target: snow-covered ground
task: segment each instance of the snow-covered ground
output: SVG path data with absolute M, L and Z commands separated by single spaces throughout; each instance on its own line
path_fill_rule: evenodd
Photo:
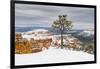
M 80 51 L 76 51 L 61 49 L 57 49 L 50 47 L 52 48 L 47 49 L 49 50 L 43 50 L 42 52 L 27 54 L 15 54 L 15 65 L 28 65 L 33 64 L 31 65 L 40 64 L 54 63 L 58 63 L 67 62 L 65 63 L 69 62 L 73 62 L 88 61 L 94 61 L 94 55 L 90 54 Z
M 85 52 L 81 51 L 75 51 L 62 49 L 58 49 L 50 47 L 48 50 L 43 50 L 42 52 L 27 54 L 15 54 L 15 65 L 28 65 L 35 64 L 33 65 L 37 64 L 41 64 L 54 63 L 61 63 L 66 62 L 66 63 L 70 62 L 74 62 L 87 61 L 94 61 L 94 55 L 93 54 L 89 54 Z M 32 38 L 37 39 L 35 40 L 44 39 L 52 38 L 53 40 L 57 37 L 62 36 L 60 35 L 51 35 L 49 36 L 45 35 L 44 37 L 44 34 L 40 35 L 38 34 L 34 34 L 28 35 L 27 33 L 30 33 L 35 32 L 35 33 L 40 31 L 45 32 L 49 32 L 47 30 L 39 29 L 40 30 L 36 30 L 28 32 L 25 34 L 21 35 L 24 36 L 22 37 L 28 39 L 28 40 Z M 68 39 L 75 38 L 70 35 L 63 35 L 67 37 L 67 39 Z M 89 33 L 87 31 L 84 33 Z
M 47 39 L 52 38 L 52 36 L 48 30 L 42 29 L 36 29 L 31 31 L 25 32 L 26 33 L 22 34 L 22 37 L 28 39 L 29 41 L 32 37 L 34 40 Z M 41 32 L 41 34 L 38 33 Z M 33 33 L 35 34 L 32 34 Z M 30 34 L 30 35 L 29 36 L 29 34 Z
M 94 31 L 86 30 L 82 32 L 77 35 L 85 37 L 90 37 L 94 36 Z

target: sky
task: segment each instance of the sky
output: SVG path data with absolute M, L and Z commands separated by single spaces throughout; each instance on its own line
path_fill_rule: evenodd
M 67 15 L 67 19 L 71 21 L 72 21 L 73 27 L 73 29 L 83 29 L 94 28 L 94 8 L 90 8 L 74 7 L 69 7 L 65 6 L 67 7 L 61 6 L 54 6 L 40 5 L 24 4 L 15 4 L 15 27 L 51 27 L 52 24 L 54 20 L 58 19 L 58 15 Z

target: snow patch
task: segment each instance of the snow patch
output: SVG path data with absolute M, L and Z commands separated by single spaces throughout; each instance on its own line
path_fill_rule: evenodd
M 88 30 L 84 31 L 78 34 L 79 36 L 88 37 L 94 36 L 94 31 L 86 31 Z
M 76 51 L 61 49 L 57 49 L 50 47 L 52 48 L 50 48 L 47 50 L 41 51 L 43 52 L 28 54 L 15 54 L 15 65 L 28 65 L 33 64 L 33 65 L 37 64 L 41 64 L 54 63 L 61 63 L 66 62 L 66 63 L 70 62 L 74 62 L 87 61 L 94 61 L 94 55 L 90 54 L 80 51 Z

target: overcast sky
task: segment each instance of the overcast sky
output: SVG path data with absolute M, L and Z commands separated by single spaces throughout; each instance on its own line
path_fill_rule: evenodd
M 73 7 L 69 7 L 53 6 L 37 5 L 21 4 L 15 4 L 15 26 L 18 27 L 32 27 L 30 26 L 35 27 L 39 27 L 37 26 L 42 27 L 51 27 L 52 24 L 54 20 L 58 19 L 58 15 L 68 15 L 67 19 L 68 18 L 71 22 L 72 20 L 74 27 L 72 28 L 77 29 L 82 29 L 93 28 L 94 24 L 94 8 L 85 8 Z

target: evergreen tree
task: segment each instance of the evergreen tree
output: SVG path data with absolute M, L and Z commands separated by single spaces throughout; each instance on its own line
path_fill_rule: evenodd
M 59 19 L 55 20 L 52 25 L 53 28 L 55 29 L 59 29 L 61 32 L 61 48 L 63 48 L 63 32 L 64 30 L 68 31 L 73 27 L 72 22 L 73 21 L 69 21 L 67 18 L 67 15 L 59 15 Z

